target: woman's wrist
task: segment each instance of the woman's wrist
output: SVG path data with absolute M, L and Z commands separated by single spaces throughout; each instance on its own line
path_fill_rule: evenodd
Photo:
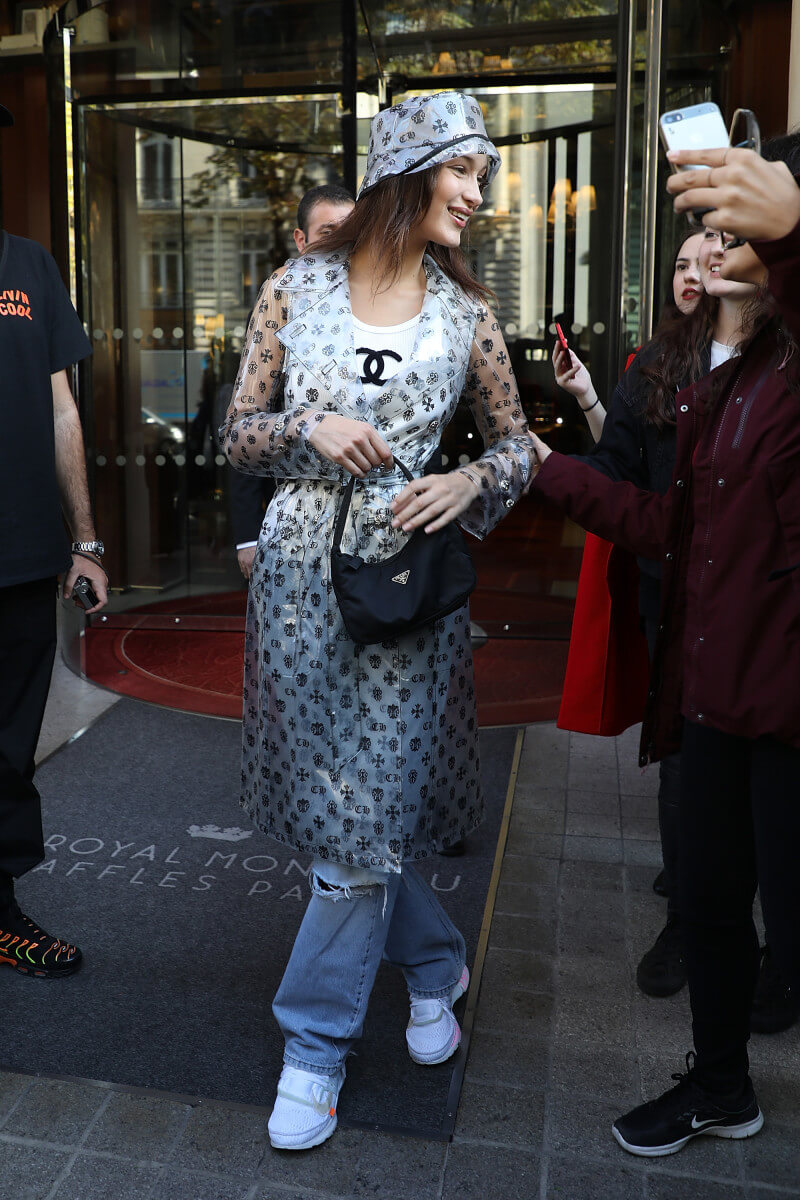
M 596 407 L 599 403 L 599 397 L 595 395 L 595 399 L 587 406 L 583 406 L 579 400 L 579 407 L 583 413 L 587 413 Z

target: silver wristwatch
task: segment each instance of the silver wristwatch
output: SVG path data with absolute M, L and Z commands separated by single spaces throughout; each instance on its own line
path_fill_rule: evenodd
M 86 554 L 94 555 L 101 558 L 105 551 L 105 547 L 103 542 L 99 540 L 85 542 L 75 540 L 72 544 L 71 549 L 73 553 Z

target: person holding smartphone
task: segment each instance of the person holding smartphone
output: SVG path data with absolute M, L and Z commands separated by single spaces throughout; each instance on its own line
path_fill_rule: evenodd
M 684 239 L 677 251 L 668 299 L 652 339 L 637 352 L 614 392 L 595 451 L 583 460 L 610 478 L 627 480 L 663 494 L 669 487 L 675 463 L 675 394 L 680 388 L 698 380 L 735 353 L 736 341 L 742 337 L 742 310 L 755 294 L 755 286 L 720 278 L 721 247 L 719 235 L 710 229 Z M 636 983 L 645 994 L 663 999 L 678 992 L 686 983 L 686 968 L 677 892 L 678 816 L 680 755 L 667 755 L 659 765 L 658 813 L 663 869 L 657 882 L 667 900 L 666 922 L 637 965 Z M 639 555 L 639 615 L 651 662 L 654 649 L 660 609 L 661 563 Z M 608 603 L 608 543 L 589 535 L 584 553 L 590 578 L 601 580 L 605 593 L 597 596 L 597 603 Z M 568 668 L 561 711 L 568 711 L 572 687 Z M 595 557 L 599 555 L 604 569 L 592 569 Z M 554 353 L 556 371 L 561 364 L 557 347 Z M 627 642 L 641 635 L 632 629 Z M 580 639 L 580 626 L 573 635 Z M 559 720 L 569 726 L 568 717 Z
M 663 563 L 662 600 L 649 699 L 642 732 L 641 763 L 656 761 L 680 747 L 682 756 L 679 822 L 679 906 L 684 932 L 695 1049 L 675 1087 L 615 1121 L 613 1135 L 629 1153 L 649 1157 L 674 1153 L 697 1135 L 744 1138 L 757 1133 L 764 1121 L 749 1074 L 747 1042 L 760 956 L 752 909 L 757 884 L 775 960 L 793 996 L 800 996 L 800 882 L 795 855 L 800 833 L 800 486 L 800 185 L 800 132 L 771 142 L 766 159 L 747 149 L 680 152 L 673 162 L 695 166 L 669 179 L 677 211 L 708 209 L 703 221 L 724 229 L 725 256 L 718 275 L 758 287 L 738 357 L 676 396 L 676 468 L 666 495 L 607 479 L 584 464 L 552 452 L 532 434 L 537 456 L 535 489 L 588 529 Z
M 574 396 L 585 417 L 595 443 L 599 441 L 607 411 L 599 399 L 589 371 L 574 351 L 559 337 L 554 346 L 552 357 L 555 379 L 559 387 Z M 673 319 L 680 313 L 687 316 L 694 311 L 704 291 L 700 275 L 699 252 L 704 236 L 702 232 L 692 232 L 680 242 L 674 258 L 673 270 L 659 324 L 668 319 Z M 631 354 L 628 361 L 628 367 L 635 355 Z M 658 338 L 658 326 L 652 338 Z

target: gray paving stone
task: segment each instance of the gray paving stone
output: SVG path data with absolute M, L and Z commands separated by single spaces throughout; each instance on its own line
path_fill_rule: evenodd
M 259 1178 L 285 1186 L 327 1191 L 335 1194 L 351 1195 L 356 1184 L 356 1166 L 365 1141 L 374 1136 L 350 1129 L 338 1129 L 330 1139 L 310 1153 L 284 1152 L 267 1147 L 258 1173 Z
M 532 953 L 542 956 L 553 954 L 555 947 L 555 923 L 552 917 L 547 920 L 536 917 L 507 915 L 495 912 L 491 929 L 491 948 L 488 954 L 507 952 L 517 955 L 521 952 Z
M 547 1183 L 545 1194 L 546 1200 L 643 1200 L 643 1179 L 640 1171 L 604 1163 L 602 1167 L 573 1159 L 551 1156 L 546 1163 Z
M 547 834 L 560 835 L 564 833 L 565 817 L 563 808 L 555 809 L 551 808 L 521 809 L 517 811 L 516 807 L 510 823 L 509 832 L 509 842 L 513 844 L 520 838 L 527 841 L 531 841 L 531 835 Z
M 565 812 L 567 792 L 565 787 L 554 788 L 543 786 L 538 786 L 518 776 L 518 780 L 513 801 L 513 814 L 520 814 L 535 813 L 540 811 Z
M 589 1048 L 600 1047 L 616 1049 L 631 1049 L 631 1004 L 626 994 L 601 996 L 595 991 L 588 990 L 572 994 L 561 992 L 556 1010 L 555 1021 L 556 1036 L 559 1040 L 585 1045 Z
M 565 1042 L 556 1040 L 553 1047 L 549 1085 L 567 1092 L 585 1092 L 590 1095 L 605 1097 L 613 1097 L 621 1112 L 636 1106 L 641 1101 L 639 1068 L 631 1051 L 613 1050 L 595 1046 L 589 1047 L 573 1041 Z
M 553 989 L 553 961 L 546 953 L 538 954 L 524 952 L 521 940 L 519 950 L 512 950 L 490 947 L 486 956 L 482 981 L 482 989 L 486 988 L 487 993 L 510 988 L 524 991 L 552 993 Z M 508 918 L 509 921 L 525 920 L 521 918 Z M 525 945 L 530 941 L 527 935 Z
M 660 1057 L 665 1064 L 672 1064 L 666 1072 L 666 1079 L 674 1071 L 685 1070 L 685 1055 L 692 1047 L 691 1015 L 689 1007 L 688 989 L 684 988 L 682 992 L 670 998 L 656 998 L 645 996 L 636 988 L 633 997 L 633 1004 L 637 1047 L 642 1055 Z
M 559 867 L 558 861 L 545 857 L 523 855 L 507 850 L 503 860 L 501 876 L 501 883 L 520 883 L 547 889 L 555 889 L 558 883 Z
M 616 766 L 593 763 L 590 759 L 582 760 L 576 760 L 571 756 L 567 778 L 567 791 L 578 790 L 593 791 L 597 793 L 607 793 L 616 798 L 620 791 L 620 783 Z
M 52 1150 L 46 1147 L 20 1146 L 7 1141 L 4 1135 L 0 1135 L 0 1196 L 12 1200 L 44 1200 L 52 1189 L 55 1182 L 66 1167 L 70 1157 L 70 1152 Z
M 240 1176 L 255 1176 L 268 1148 L 267 1116 L 250 1112 L 242 1112 L 216 1105 L 193 1107 L 188 1122 L 170 1158 L 170 1166 L 187 1170 L 203 1170 Z
M 565 860 L 619 863 L 623 862 L 623 845 L 620 838 L 592 837 L 572 835 L 567 834 L 563 840 L 563 856 Z
M 620 808 L 624 819 L 657 819 L 658 813 L 657 795 L 631 795 L 623 793 L 620 797 Z
M 655 870 L 649 865 L 626 864 L 625 869 L 626 890 L 632 893 L 645 894 L 652 897 L 655 902 L 665 903 L 664 898 L 656 895 L 651 888 L 660 867 L 660 863 Z
M 460 1100 L 455 1135 L 456 1141 L 485 1141 L 539 1151 L 542 1143 L 544 1115 L 544 1095 L 533 1092 L 525 1080 L 518 1080 L 520 1087 L 480 1084 L 466 1080 Z
M 475 1016 L 475 1030 L 494 1034 L 517 1035 L 524 1034 L 534 1039 L 545 1039 L 549 1037 L 552 1026 L 554 1009 L 554 999 L 552 995 L 526 991 L 513 986 L 505 987 L 498 986 L 481 991 L 481 999 Z M 470 1049 L 470 1065 L 474 1052 Z
M 621 796 L 642 796 L 656 798 L 658 793 L 659 781 L 657 766 L 651 766 L 643 774 L 635 765 L 631 765 L 627 762 L 620 762 L 619 771 L 619 790 Z M 631 763 L 635 764 L 636 756 L 634 755 Z
M 649 841 L 660 842 L 660 832 L 658 819 L 654 817 L 623 817 L 622 824 L 622 834 L 625 839 Z
M 590 812 L 574 812 L 570 810 L 567 814 L 565 831 L 567 835 L 606 838 L 618 837 L 620 833 L 620 820 L 618 812 L 612 811 Z
M 552 890 L 501 881 L 498 887 L 495 908 L 495 915 L 511 915 L 541 918 L 550 921 L 554 920 L 557 901 L 557 896 Z
M 562 864 L 560 879 L 562 895 L 586 891 L 597 892 L 622 892 L 624 885 L 624 869 L 621 864 L 613 863 L 567 861 Z
M 88 1124 L 108 1097 L 108 1091 L 93 1086 L 54 1080 L 37 1079 L 10 1114 L 3 1128 L 4 1133 L 67 1145 L 78 1143 Z
M 55 1200 L 138 1200 L 150 1196 L 150 1190 L 158 1178 L 158 1169 L 144 1167 L 119 1158 L 109 1158 L 97 1155 L 79 1154 L 55 1193 Z M 173 1200 L 183 1200 L 189 1193 L 173 1193 Z
M 602 792 L 577 788 L 570 788 L 567 792 L 567 814 L 583 813 L 587 814 L 602 813 L 619 813 L 620 809 L 619 800 L 616 793 Z
M 754 1075 L 759 1104 L 767 1122 L 800 1130 L 800 1071 L 791 1074 L 787 1072 L 765 1071 L 761 1062 L 757 1061 L 755 1048 L 757 1043 L 764 1039 L 752 1038 L 750 1044 L 751 1070 Z M 798 1132 L 798 1146 L 800 1146 L 800 1132 Z
M 18 1102 L 26 1090 L 32 1086 L 34 1080 L 29 1076 L 7 1071 L 0 1071 L 0 1129 L 2 1129 L 10 1111 Z
M 240 1180 L 218 1179 L 187 1172 L 174 1171 L 170 1168 L 161 1168 L 151 1191 L 147 1194 L 147 1200 L 248 1200 L 252 1193 L 252 1183 L 248 1180 Z M 280 1200 L 292 1200 L 282 1192 Z
M 363 1138 L 354 1180 L 353 1195 L 376 1197 L 387 1200 L 436 1200 L 440 1191 L 442 1173 L 448 1144 L 382 1134 L 375 1134 Z
M 623 856 L 625 864 L 645 865 L 655 868 L 654 873 L 662 867 L 662 855 L 659 841 L 625 840 L 623 844 Z
M 656 1174 L 645 1177 L 645 1200 L 745 1200 L 749 1200 L 750 1192 L 731 1181 L 720 1182 L 694 1176 L 663 1175 Z
M 781 1125 L 765 1119 L 764 1126 L 759 1134 L 741 1143 L 744 1165 L 745 1180 L 755 1183 L 800 1188 L 800 1141 L 797 1128 Z
M 606 1096 L 594 1096 L 586 1093 L 554 1088 L 548 1090 L 546 1148 L 563 1156 L 570 1155 L 613 1162 L 624 1170 L 643 1171 L 644 1161 L 627 1154 L 617 1143 L 611 1132 L 613 1122 L 625 1108 L 624 1101 L 621 1109 L 618 1099 Z
M 520 1080 L 535 1091 L 545 1088 L 548 1073 L 549 1043 L 538 1030 L 538 1037 L 532 1031 L 529 1035 L 498 1032 L 494 1028 L 488 1029 L 476 1023 L 470 1046 L 466 1078 L 472 1083 L 507 1084 Z
M 442 1200 L 487 1200 L 496 1198 L 504 1200 L 528 1200 L 539 1195 L 540 1183 L 540 1161 L 538 1155 L 519 1149 L 493 1148 L 490 1153 L 481 1145 L 453 1143 L 448 1151 Z
M 562 854 L 563 838 L 562 834 L 544 833 L 533 831 L 517 831 L 509 844 L 507 853 L 528 856 L 537 856 L 559 860 Z
M 190 1106 L 155 1097 L 115 1092 L 111 1094 L 108 1105 L 89 1132 L 85 1142 L 86 1149 L 109 1151 L 120 1154 L 127 1154 L 139 1159 L 165 1160 L 186 1123 L 191 1110 Z

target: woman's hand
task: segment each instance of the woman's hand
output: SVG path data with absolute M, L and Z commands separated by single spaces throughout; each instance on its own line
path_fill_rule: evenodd
M 322 418 L 316 422 L 306 438 L 320 454 L 343 467 L 357 478 L 363 478 L 371 469 L 383 465 L 390 467 L 394 464 L 391 448 L 372 426 L 368 423 L 326 412 Z
M 566 351 L 556 342 L 552 356 L 555 378 L 557 385 L 577 399 L 581 407 L 585 409 L 594 404 L 597 397 L 589 371 L 578 357 L 571 349 Z
M 471 504 L 478 494 L 477 485 L 463 472 L 457 470 L 444 474 L 430 474 L 408 483 L 392 502 L 391 507 L 394 514 L 392 526 L 410 532 L 424 525 L 425 533 L 435 532 L 453 520 Z
M 676 213 L 695 209 L 713 209 L 701 219 L 704 224 L 747 240 L 756 239 L 773 240 L 788 235 L 800 221 L 800 189 L 785 163 L 767 161 L 753 150 L 733 148 L 675 151 L 667 155 L 672 164 L 702 164 L 691 170 L 671 175 L 667 182 L 667 190 L 675 196 L 674 207 Z
M 551 453 L 550 449 L 536 434 L 529 430 L 528 434 L 533 444 L 535 460 L 534 467 L 534 477 L 537 474 L 544 462 Z

